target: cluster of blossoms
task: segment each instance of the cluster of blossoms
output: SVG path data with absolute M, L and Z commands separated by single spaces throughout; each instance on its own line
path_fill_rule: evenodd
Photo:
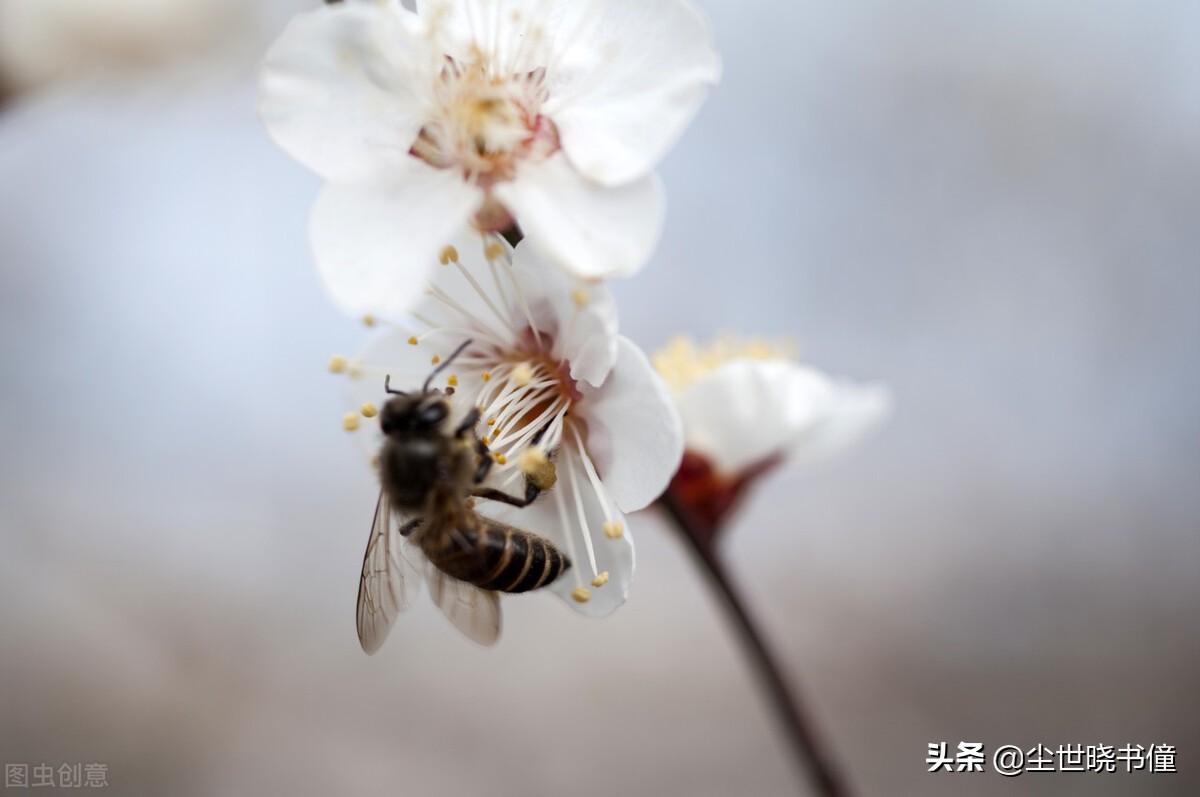
M 513 493 L 536 463 L 550 461 L 558 471 L 555 487 L 519 511 L 485 500 L 475 510 L 549 537 L 575 564 L 549 588 L 585 614 L 606 615 L 626 600 L 635 559 L 626 516 L 659 498 L 685 463 L 699 457 L 729 479 L 784 452 L 831 447 L 859 432 L 882 407 L 880 396 L 842 386 L 795 364 L 742 358 L 685 372 L 679 343 L 653 367 L 641 349 L 618 333 L 616 308 L 602 280 L 632 274 L 646 263 L 657 241 L 664 209 L 662 187 L 653 169 L 693 116 L 720 70 L 706 21 L 689 0 L 417 0 L 413 11 L 396 0 L 353 0 L 312 10 L 295 18 L 265 57 L 260 117 L 277 145 L 327 180 L 310 216 L 311 244 L 320 275 L 337 305 L 381 328 L 360 358 L 335 358 L 330 369 L 351 375 L 359 410 L 343 419 L 351 431 L 376 416 L 385 380 L 410 391 L 469 340 L 434 387 L 454 389 L 455 412 L 479 408 L 477 435 L 495 460 L 487 484 Z

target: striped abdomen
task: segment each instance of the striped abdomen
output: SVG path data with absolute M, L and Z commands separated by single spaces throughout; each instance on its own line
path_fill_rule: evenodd
M 514 593 L 529 591 L 549 584 L 570 566 L 570 561 L 549 541 L 539 536 L 474 514 L 471 523 L 462 525 L 456 532 L 438 535 L 438 539 L 426 539 L 421 547 L 434 565 L 450 576 L 485 589 Z

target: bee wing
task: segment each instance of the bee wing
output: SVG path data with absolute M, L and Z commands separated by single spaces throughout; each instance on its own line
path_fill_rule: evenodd
M 485 647 L 495 643 L 500 633 L 501 619 L 498 593 L 480 588 L 445 574 L 430 564 L 428 570 L 429 591 L 433 601 L 452 624 L 473 641 Z
M 357 628 L 361 646 L 366 653 L 373 654 L 381 646 L 397 616 L 408 608 L 410 602 L 406 587 L 406 582 L 419 583 L 419 573 L 404 554 L 404 540 L 400 533 L 400 520 L 393 512 L 385 493 L 381 490 L 363 563 L 357 602 Z

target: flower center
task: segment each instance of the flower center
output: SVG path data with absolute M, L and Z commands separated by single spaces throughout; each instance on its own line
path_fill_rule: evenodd
M 744 359 L 763 361 L 779 360 L 794 361 L 798 360 L 798 348 L 794 341 L 784 339 L 775 341 L 759 338 L 745 340 L 729 334 L 720 336 L 705 345 L 699 345 L 689 336 L 681 334 L 672 338 L 666 346 L 652 354 L 651 360 L 656 370 L 673 391 L 682 391 L 703 376 L 730 361 Z
M 446 63 L 435 83 L 435 104 L 430 116 L 409 153 L 438 168 L 460 168 L 467 178 L 486 190 L 499 181 L 512 179 L 519 162 L 526 159 L 543 160 L 559 149 L 558 134 L 552 122 L 539 113 L 547 95 L 544 84 L 545 69 L 514 75 L 497 75 L 482 53 L 477 61 L 465 64 L 446 56 Z

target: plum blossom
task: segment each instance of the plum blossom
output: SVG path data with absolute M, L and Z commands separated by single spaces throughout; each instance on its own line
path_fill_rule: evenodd
M 699 520 L 714 528 L 736 501 L 744 487 L 762 472 L 782 463 L 813 465 L 832 459 L 852 447 L 887 419 L 892 403 L 890 391 L 880 384 L 860 384 L 835 380 L 815 368 L 796 362 L 794 347 L 760 340 L 740 341 L 729 336 L 701 347 L 685 336 L 679 336 L 653 356 L 654 365 L 670 387 L 683 422 L 686 454 L 670 489 L 677 500 L 683 500 Z
M 476 431 L 496 461 L 485 484 L 521 496 L 526 473 L 547 460 L 555 464 L 557 483 L 530 506 L 519 509 L 480 499 L 475 510 L 547 537 L 569 556 L 574 565 L 548 587 L 584 614 L 602 617 L 624 602 L 634 571 L 634 550 L 625 514 L 646 506 L 663 492 L 682 458 L 682 428 L 666 388 L 641 349 L 617 333 L 616 309 L 605 286 L 586 283 L 546 264 L 526 239 L 513 250 L 501 236 L 470 230 L 434 256 L 435 269 L 420 302 L 405 318 L 370 319 L 382 328 L 359 359 L 335 358 L 330 368 L 353 376 L 355 402 L 362 410 L 343 419 L 348 429 L 364 427 L 384 398 L 385 375 L 394 388 L 413 389 L 465 341 L 472 341 L 436 378 L 432 387 L 453 389 L 456 412 L 465 414 L 473 405 L 482 411 Z
M 317 266 L 325 276 L 348 270 L 361 278 L 350 282 L 329 280 L 336 302 L 352 312 L 402 312 L 414 301 L 439 248 L 468 221 L 481 232 L 502 232 L 517 224 L 548 261 L 586 279 L 633 273 L 646 262 L 658 237 L 664 208 L 661 186 L 652 169 L 690 121 L 720 70 L 705 18 L 688 0 L 417 0 L 415 13 L 395 1 L 341 3 L 298 15 L 271 48 L 264 60 L 260 118 L 281 148 L 329 181 L 313 208 L 310 231 Z

